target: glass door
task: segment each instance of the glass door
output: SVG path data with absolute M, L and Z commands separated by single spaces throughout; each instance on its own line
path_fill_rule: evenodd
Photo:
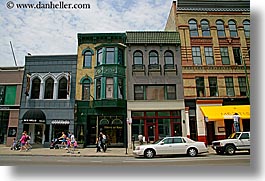
M 158 139 L 158 126 L 156 122 L 156 119 L 148 119 L 146 120 L 145 131 L 145 138 L 147 142 L 152 142 Z
M 171 135 L 174 136 L 182 136 L 182 132 L 181 119 L 177 119 L 179 118 L 175 119 L 171 119 Z

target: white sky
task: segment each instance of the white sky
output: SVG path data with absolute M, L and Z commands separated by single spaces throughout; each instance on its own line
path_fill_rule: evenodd
M 8 0 L 1 0 L 0 5 L 0 21 L 1 25 L 0 34 L 0 47 L 1 53 L 0 66 L 13 66 L 15 65 L 10 44 L 11 40 L 14 50 L 16 59 L 19 66 L 23 66 L 25 56 L 29 52 L 33 55 L 69 54 L 76 54 L 77 50 L 77 33 L 108 32 L 124 32 L 130 30 L 163 30 L 172 4 L 172 0 L 57 0 L 52 2 L 57 3 L 63 1 L 66 3 L 79 4 L 83 3 L 90 4 L 90 9 L 70 10 L 38 9 L 20 9 L 16 8 L 8 9 L 7 4 Z M 12 0 L 13 4 L 30 3 L 48 3 L 52 0 Z

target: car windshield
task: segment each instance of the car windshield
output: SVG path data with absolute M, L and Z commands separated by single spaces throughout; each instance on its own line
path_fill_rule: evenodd
M 237 139 L 240 135 L 240 133 L 233 133 L 227 138 L 230 139 Z
M 160 142 L 162 139 L 159 139 L 155 141 L 151 144 L 156 144 Z

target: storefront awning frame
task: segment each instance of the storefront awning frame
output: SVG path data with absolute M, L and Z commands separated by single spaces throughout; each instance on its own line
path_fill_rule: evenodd
M 207 117 L 209 121 L 221 120 L 228 119 L 233 119 L 234 117 L 234 115 L 238 114 L 238 116 L 242 119 L 250 119 L 250 105 L 232 105 L 230 106 L 200 106 L 200 108 L 205 118 L 206 117 Z

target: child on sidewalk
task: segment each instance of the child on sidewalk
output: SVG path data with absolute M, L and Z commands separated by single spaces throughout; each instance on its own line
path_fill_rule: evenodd
M 12 150 L 16 150 L 16 146 L 17 142 L 16 138 L 14 138 L 10 149 Z

